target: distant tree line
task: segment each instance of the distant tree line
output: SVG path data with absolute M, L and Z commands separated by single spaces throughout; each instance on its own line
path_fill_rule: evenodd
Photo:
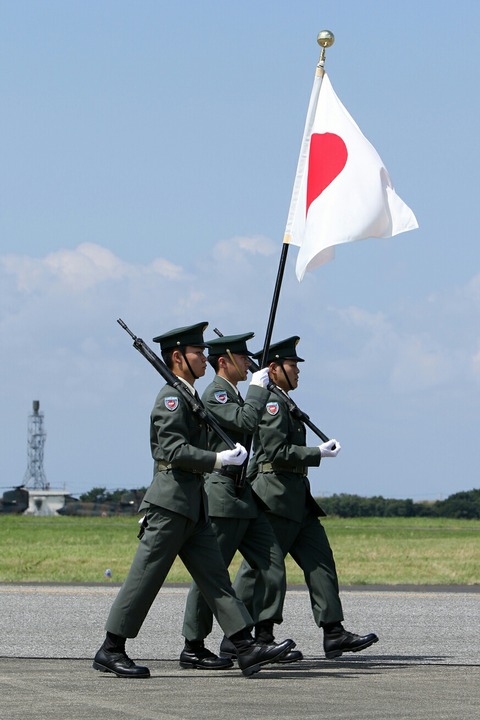
M 411 499 L 389 499 L 381 496 L 367 497 L 342 493 L 316 499 L 328 515 L 333 515 L 341 517 L 442 517 L 472 519 L 480 519 L 480 488 L 471 490 L 455 493 L 446 499 L 432 502 L 415 502 Z M 134 491 L 124 489 L 108 490 L 104 487 L 95 487 L 80 496 L 80 501 L 100 504 L 105 503 L 119 503 L 126 495 Z M 145 487 L 136 489 L 137 493 L 142 494 L 147 491 Z
M 348 494 L 335 494 L 329 497 L 316 498 L 318 502 L 328 515 L 333 515 L 341 517 L 442 517 L 472 519 L 480 519 L 480 488 L 456 493 L 443 500 L 431 502 L 415 502 L 411 499 L 388 499 L 381 496 L 367 497 Z
M 116 503 L 120 503 L 132 493 L 141 495 L 145 493 L 147 489 L 145 486 L 134 490 L 130 489 L 120 489 L 108 490 L 104 487 L 95 487 L 87 492 L 80 495 L 79 498 L 80 502 L 85 502 L 97 504 Z

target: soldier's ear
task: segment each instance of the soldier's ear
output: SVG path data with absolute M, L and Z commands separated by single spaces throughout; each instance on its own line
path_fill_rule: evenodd
M 278 366 L 276 362 L 273 362 L 269 363 L 268 368 L 270 376 L 273 380 L 276 380 L 277 376 L 277 370 Z
M 183 356 L 180 350 L 176 349 L 175 348 L 172 352 L 172 363 L 175 365 L 180 365 L 182 362 Z

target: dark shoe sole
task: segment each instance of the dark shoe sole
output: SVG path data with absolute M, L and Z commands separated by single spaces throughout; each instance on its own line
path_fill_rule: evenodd
M 194 669 L 211 671 L 214 670 L 218 671 L 219 670 L 226 670 L 231 668 L 234 664 L 232 661 L 228 664 L 220 666 L 204 665 L 200 663 L 194 663 L 184 662 L 180 661 L 179 663 L 181 668 L 188 669 Z
M 219 656 L 219 657 L 227 659 L 231 659 L 233 661 L 237 659 L 237 654 L 235 653 L 220 651 Z
M 280 657 L 281 658 L 275 661 L 276 662 L 287 664 L 297 662 L 303 660 L 303 653 L 300 651 L 290 649 L 286 651 L 285 655 Z M 219 657 L 227 659 L 231 659 L 233 661 L 237 660 L 237 656 L 236 653 L 220 652 Z
M 131 679 L 139 679 L 150 678 L 150 673 L 146 674 L 147 673 L 139 674 L 129 674 L 127 673 L 123 674 L 113 670 L 93 660 L 92 667 L 100 672 L 111 673 L 115 675 L 120 678 Z
M 325 653 L 326 659 L 334 659 L 343 655 L 344 652 L 359 652 L 369 647 L 378 641 L 378 636 L 374 639 L 354 648 L 347 648 L 330 651 Z
M 278 662 L 295 647 L 295 643 L 294 643 L 273 658 L 264 660 L 257 663 L 249 667 L 241 669 L 244 676 L 249 677 L 259 672 L 264 665 L 269 664 L 273 664 Z
M 293 650 L 289 650 L 285 655 L 277 661 L 282 664 L 287 664 L 297 662 L 303 660 L 303 654 L 301 651 Z

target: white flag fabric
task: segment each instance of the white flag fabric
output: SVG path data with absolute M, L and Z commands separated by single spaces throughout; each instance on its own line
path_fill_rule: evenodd
M 396 193 L 384 164 L 375 149 L 365 137 L 336 95 L 326 73 L 320 72 L 315 78 L 309 106 L 287 222 L 284 241 L 299 246 L 296 268 L 297 279 L 301 282 L 306 272 L 334 258 L 334 245 L 372 237 L 389 237 L 418 227 L 415 215 Z

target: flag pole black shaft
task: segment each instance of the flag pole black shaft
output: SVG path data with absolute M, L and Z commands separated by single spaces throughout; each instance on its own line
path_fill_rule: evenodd
M 289 248 L 289 243 L 284 242 L 283 245 L 279 263 L 270 312 L 263 348 L 262 356 L 260 366 L 262 369 L 266 364 L 266 360 L 271 342 L 280 292 Z
M 278 269 L 277 278 L 272 301 L 263 349 L 260 367 L 265 366 L 274 326 L 281 286 L 289 248 L 289 242 L 284 241 Z M 317 72 L 323 75 L 325 62 L 325 55 L 326 49 L 332 46 L 335 38 L 332 32 L 328 30 L 322 30 L 317 37 L 317 43 L 322 48 L 320 58 L 317 67 Z
M 266 364 L 266 360 L 271 341 L 281 287 L 288 254 L 289 243 L 284 242 L 282 248 L 274 291 L 266 333 L 260 366 L 262 369 Z M 325 434 L 310 421 L 309 417 L 295 406 L 296 413 L 294 413 L 326 443 L 329 439 Z

